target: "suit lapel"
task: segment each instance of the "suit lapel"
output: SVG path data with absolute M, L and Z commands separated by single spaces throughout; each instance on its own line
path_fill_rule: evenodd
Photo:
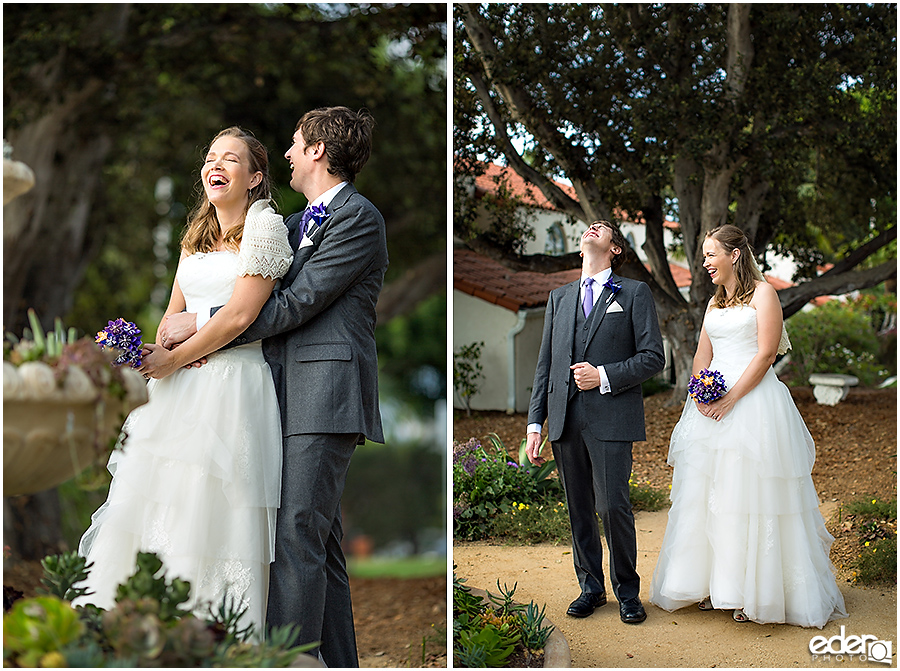
M 563 326 L 559 340 L 560 346 L 565 348 L 571 364 L 573 353 L 576 310 L 579 307 L 580 283 L 577 281 L 569 285 L 561 298 L 558 308 L 559 312 L 559 317 Z

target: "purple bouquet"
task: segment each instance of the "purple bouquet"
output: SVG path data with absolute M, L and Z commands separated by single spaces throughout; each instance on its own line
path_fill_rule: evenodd
M 119 356 L 113 361 L 113 365 L 120 366 L 127 363 L 133 368 L 140 367 L 143 345 L 141 338 L 141 331 L 135 324 L 119 318 L 113 321 L 109 321 L 106 329 L 98 332 L 95 341 L 102 349 L 112 349 L 121 351 Z
M 721 398 L 727 391 L 724 378 L 720 372 L 706 369 L 702 369 L 698 374 L 692 375 L 688 383 L 688 391 L 690 396 L 699 403 L 709 404 Z

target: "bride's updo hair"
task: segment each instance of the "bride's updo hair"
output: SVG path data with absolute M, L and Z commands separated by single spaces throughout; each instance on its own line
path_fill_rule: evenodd
M 202 183 L 202 172 L 195 186 L 197 192 L 197 204 L 188 217 L 188 225 L 182 238 L 181 245 L 182 251 L 188 254 L 214 251 L 218 243 L 220 228 L 215 209 L 209 201 Z M 262 173 L 262 178 L 256 186 L 250 189 L 246 208 L 259 199 L 271 199 L 271 193 L 268 157 L 266 148 L 252 133 L 234 125 L 221 131 L 208 144 L 203 155 L 207 154 L 212 144 L 221 137 L 228 136 L 241 140 L 247 146 L 249 159 L 248 170 L 251 174 L 258 172 Z M 225 236 L 224 245 L 234 250 L 239 249 L 242 236 L 244 222 L 230 228 Z
M 741 252 L 733 266 L 737 285 L 735 293 L 729 300 L 724 286 L 719 285 L 713 298 L 713 308 L 722 308 L 750 303 L 758 281 L 766 281 L 755 261 L 753 250 L 743 232 L 734 225 L 724 225 L 712 229 L 706 234 L 706 238 L 711 238 L 719 242 L 727 253 L 731 254 L 735 248 Z

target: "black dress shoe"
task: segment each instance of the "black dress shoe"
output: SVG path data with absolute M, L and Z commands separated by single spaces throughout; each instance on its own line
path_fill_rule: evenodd
M 630 624 L 635 624 L 643 622 L 647 616 L 645 611 L 639 598 L 637 597 L 620 602 L 620 617 L 623 622 Z
M 574 601 L 570 605 L 567 611 L 567 615 L 575 617 L 583 618 L 592 614 L 596 608 L 602 606 L 607 603 L 607 597 L 605 592 L 599 594 L 595 594 L 584 592 Z

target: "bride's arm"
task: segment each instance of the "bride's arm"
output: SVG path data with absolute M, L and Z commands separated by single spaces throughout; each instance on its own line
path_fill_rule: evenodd
M 757 286 L 750 304 L 757 311 L 757 329 L 758 351 L 734 386 L 719 400 L 710 405 L 719 420 L 733 407 L 736 402 L 759 384 L 768 370 L 775 361 L 783 324 L 783 315 L 780 303 L 773 287 L 765 282 L 759 282 Z
M 147 345 L 151 352 L 143 358 L 143 364 L 139 370 L 148 376 L 159 378 L 169 375 L 180 367 L 188 365 L 229 343 L 255 320 L 271 293 L 278 278 L 283 277 L 291 263 L 293 252 L 288 242 L 286 229 L 281 216 L 276 214 L 267 200 L 258 200 L 249 207 L 245 219 L 243 235 L 238 256 L 238 275 L 231 298 L 202 328 L 170 352 L 156 345 Z
M 248 275 L 237 278 L 233 294 L 225 306 L 218 310 L 205 326 L 174 350 L 166 350 L 155 345 L 147 346 L 152 352 L 144 357 L 140 372 L 155 378 L 165 377 L 181 367 L 189 364 L 215 351 L 230 342 L 253 322 L 272 291 L 276 280 L 258 275 Z
M 712 358 L 712 347 L 711 342 L 705 328 L 705 319 L 704 324 L 701 328 L 700 336 L 696 352 L 693 359 L 692 374 L 695 375 L 710 365 Z

